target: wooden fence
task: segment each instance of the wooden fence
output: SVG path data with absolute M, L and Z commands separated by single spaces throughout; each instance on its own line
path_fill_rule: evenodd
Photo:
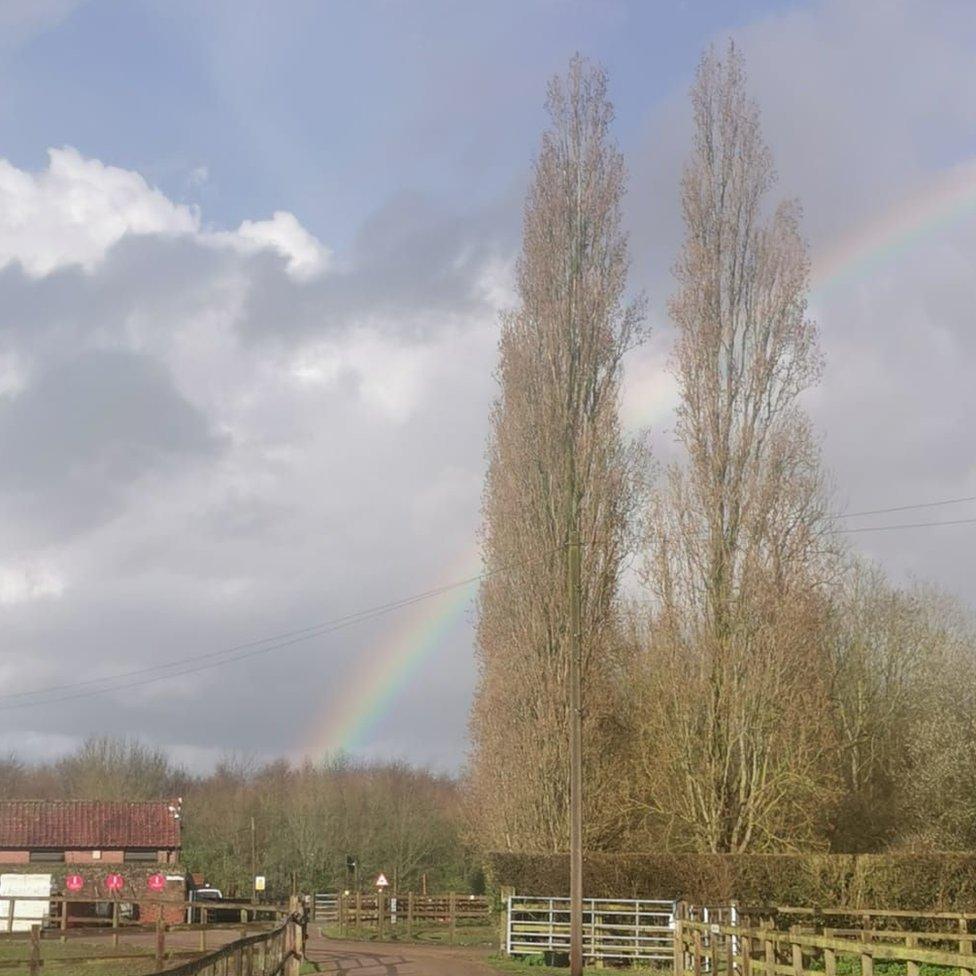
M 301 917 L 296 914 L 287 918 L 283 924 L 270 931 L 236 940 L 212 952 L 172 968 L 157 970 L 167 976 L 298 976 L 304 954 L 304 938 Z
M 194 961 L 172 971 L 176 973 L 216 973 L 217 969 L 191 968 L 207 957 L 215 941 L 238 935 L 237 939 L 216 949 L 217 962 L 233 957 L 238 945 L 252 969 L 226 968 L 226 973 L 268 976 L 285 970 L 268 968 L 275 957 L 274 946 L 287 935 L 291 946 L 296 943 L 289 927 L 295 925 L 297 906 L 259 905 L 244 902 L 211 904 L 179 900 L 143 899 L 140 905 L 158 908 L 156 922 L 149 924 L 122 918 L 121 901 L 113 902 L 110 918 L 70 915 L 70 905 L 104 904 L 106 900 L 56 896 L 16 896 L 8 899 L 0 945 L 24 944 L 24 955 L 0 959 L 0 968 L 25 967 L 32 976 L 53 965 L 66 965 L 99 961 L 152 960 L 155 972 L 163 972 L 165 963 L 192 957 Z M 193 923 L 165 923 L 162 910 L 175 908 L 183 912 L 191 908 L 200 912 L 201 921 Z M 210 922 L 207 915 L 217 911 L 236 911 L 240 922 Z M 195 948 L 187 945 L 185 939 L 170 938 L 175 933 L 194 933 Z M 13 921 L 23 922 L 25 914 L 34 920 L 27 931 L 16 929 Z M 28 903 L 17 916 L 14 902 Z M 66 948 L 68 942 L 78 947 L 74 953 Z M 44 948 L 58 942 L 58 950 Z M 254 969 L 258 957 L 262 968 Z
M 491 911 L 487 897 L 454 893 L 439 895 L 426 895 L 409 892 L 396 895 L 354 893 L 337 895 L 334 906 L 323 911 L 334 911 L 334 919 L 343 935 L 347 930 L 366 927 L 376 928 L 379 936 L 395 932 L 409 938 L 421 927 L 439 926 L 448 930 L 450 942 L 455 942 L 458 928 L 487 925 L 491 923 Z
M 770 909 L 743 909 L 737 922 L 704 921 L 693 917 L 695 912 L 678 910 L 675 931 L 674 954 L 675 976 L 793 976 L 837 976 L 839 959 L 859 964 L 861 976 L 873 976 L 875 960 L 904 965 L 907 976 L 918 976 L 922 965 L 959 971 L 960 976 L 974 976 L 976 963 L 969 923 L 976 915 L 969 913 L 925 913 L 838 909 L 774 909 L 779 917 L 856 917 L 869 920 L 869 925 L 853 928 L 825 927 L 818 932 L 816 924 L 791 924 L 787 931 L 776 928 Z M 956 919 L 955 930 L 934 931 L 923 927 L 935 920 Z M 896 924 L 911 922 L 913 927 L 878 928 L 873 923 L 880 919 Z

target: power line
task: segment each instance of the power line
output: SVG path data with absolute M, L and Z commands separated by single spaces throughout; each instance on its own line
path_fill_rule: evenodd
M 967 502 L 976 501 L 976 495 L 964 497 L 885 508 L 841 513 L 836 518 L 847 518 L 880 514 L 886 514 L 924 508 L 938 507 L 946 505 L 959 504 Z
M 838 534 L 842 533 L 846 534 L 877 531 L 889 531 L 903 529 L 910 529 L 935 526 L 950 526 L 976 523 L 976 518 L 928 522 L 909 523 L 877 526 L 871 526 L 833 530 Z
M 0 711 L 58 703 L 141 686 L 170 678 L 197 673 L 277 650 L 343 629 L 358 623 L 373 619 L 442 594 L 543 559 L 566 547 L 559 546 L 531 560 L 498 568 L 397 600 L 367 608 L 307 627 L 222 649 L 172 660 L 165 663 L 82 681 L 0 695 Z M 8 699 L 41 696 L 28 701 L 8 702 Z M 72 692 L 50 698 L 45 696 L 59 691 Z M 139 677 L 135 682 L 123 679 Z M 192 663 L 206 660 L 204 664 Z
M 213 651 L 196 654 L 133 670 L 94 678 L 79 682 L 73 682 L 30 690 L 0 694 L 0 701 L 100 684 L 104 682 L 162 671 L 181 666 L 190 662 L 218 658 L 251 648 L 295 637 L 310 638 L 346 622 L 355 622 L 389 610 L 394 610 L 439 594 L 450 588 L 464 585 L 480 578 L 474 577 L 440 587 L 406 598 L 316 623 L 306 627 L 273 635 Z

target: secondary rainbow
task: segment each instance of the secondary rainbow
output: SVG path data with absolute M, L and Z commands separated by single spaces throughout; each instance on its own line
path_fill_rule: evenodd
M 474 583 L 445 592 L 401 611 L 375 652 L 365 652 L 356 664 L 351 678 L 329 696 L 324 709 L 298 747 L 304 755 L 318 756 L 324 753 L 355 749 L 428 658 L 433 654 L 472 601 Z M 825 295 L 833 288 L 869 275 L 887 261 L 940 230 L 976 214 L 976 160 L 947 171 L 888 210 L 845 234 L 814 261 L 811 280 L 814 299 Z M 444 577 L 446 583 L 478 574 L 480 562 L 476 551 L 467 551 Z
M 314 759 L 344 751 L 353 751 L 362 745 L 366 736 L 405 688 L 426 660 L 441 646 L 444 639 L 472 603 L 476 590 L 475 578 L 480 571 L 480 556 L 475 548 L 464 552 L 444 574 L 442 582 L 431 589 L 463 580 L 471 581 L 438 594 L 401 610 L 396 610 L 385 635 L 375 648 L 367 648 L 355 663 L 351 673 L 329 696 L 322 712 L 307 731 L 299 745 L 299 753 Z
M 844 234 L 813 262 L 812 285 L 815 296 L 824 294 L 835 287 L 867 276 L 885 263 L 935 233 L 976 214 L 976 159 L 944 172 L 879 215 Z

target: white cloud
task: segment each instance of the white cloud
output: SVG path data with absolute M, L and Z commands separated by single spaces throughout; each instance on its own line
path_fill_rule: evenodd
M 276 211 L 270 220 L 258 221 L 244 220 L 236 232 L 238 238 L 247 246 L 272 249 L 285 258 L 288 273 L 297 280 L 306 280 L 320 274 L 328 267 L 330 252 L 309 232 L 303 227 L 292 213 L 285 211 Z
M 287 211 L 276 211 L 270 220 L 244 221 L 235 232 L 202 230 L 198 209 L 174 202 L 147 182 L 139 173 L 106 164 L 97 159 L 85 158 L 73 147 L 48 149 L 49 167 L 36 173 L 20 169 L 0 158 L 0 268 L 17 262 L 27 274 L 38 279 L 64 267 L 79 266 L 90 274 L 104 260 L 106 253 L 126 235 L 192 235 L 202 243 L 222 247 L 229 246 L 248 254 L 270 249 L 285 259 L 286 270 L 293 279 L 306 282 L 328 268 L 330 252 Z M 201 165 L 189 175 L 194 186 L 208 179 L 207 167 Z
M 0 566 L 0 605 L 10 605 L 48 598 L 56 598 L 61 596 L 64 590 L 64 580 L 54 571 L 46 567 L 29 565 Z
M 196 211 L 186 206 L 172 203 L 162 192 L 150 187 L 138 173 L 105 164 L 96 159 L 85 159 L 74 148 L 50 149 L 48 169 L 35 173 L 21 170 L 0 158 L 0 268 L 15 261 L 32 277 L 42 277 L 63 266 L 78 265 L 90 272 L 104 258 L 105 252 L 127 234 L 180 234 L 197 232 L 200 223 Z
M 328 385 L 350 379 L 363 403 L 373 415 L 397 423 L 402 423 L 409 419 L 426 390 L 430 364 L 438 357 L 434 348 L 401 342 L 368 327 L 353 333 L 341 342 L 326 344 L 304 350 L 297 358 L 292 368 L 293 375 L 303 383 Z

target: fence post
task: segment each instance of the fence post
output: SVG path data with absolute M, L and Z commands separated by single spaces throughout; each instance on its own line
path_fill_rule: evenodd
M 303 949 L 301 928 L 297 921 L 298 901 L 297 896 L 292 895 L 289 901 L 289 909 L 290 913 L 286 924 L 285 955 L 285 960 L 283 972 L 284 976 L 299 976 L 302 962 Z
M 160 972 L 164 969 L 165 951 L 165 926 L 161 905 L 156 921 L 155 940 L 155 960 L 156 972 Z
M 41 970 L 40 944 L 41 930 L 40 925 L 32 924 L 30 931 L 30 946 L 29 969 L 30 976 L 38 976 Z
M 861 952 L 861 976 L 873 976 L 873 955 L 869 952 Z
M 772 921 L 767 919 L 761 922 L 761 928 L 766 930 L 766 936 L 763 940 L 766 976 L 776 976 L 775 943 L 769 936 L 772 925 Z
M 960 939 L 959 946 L 959 953 L 971 955 L 973 951 L 973 940 L 968 939 Z M 968 922 L 964 914 L 960 914 L 958 921 L 959 931 L 963 934 L 968 935 Z M 960 968 L 960 976 L 971 973 L 972 969 Z
M 8 899 L 7 906 L 7 910 L 6 931 L 9 933 L 13 931 L 13 922 L 15 911 L 15 907 L 16 899 L 12 897 Z
M 682 920 L 676 905 L 673 950 L 673 964 L 674 976 L 683 976 L 684 972 L 684 960 L 683 935 Z
M 803 976 L 803 968 L 802 947 L 796 942 L 791 940 L 791 949 L 792 963 L 794 976 Z M 794 925 L 790 927 L 790 934 L 794 937 L 798 934 L 799 926 Z
M 919 976 L 919 966 L 918 962 L 909 960 L 907 963 L 907 976 Z M 905 943 L 906 949 L 910 949 L 915 948 L 918 944 L 918 938 L 914 935 L 910 934 L 905 936 Z
M 112 945 L 117 948 L 119 945 L 119 914 L 120 908 L 118 899 L 114 898 L 112 904 L 112 926 L 113 930 L 112 939 Z M 160 908 L 160 912 L 163 910 Z
M 406 924 L 407 938 L 409 939 L 413 937 L 413 923 L 414 901 L 414 894 L 411 890 L 407 895 L 407 919 Z
M 61 903 L 60 927 L 61 931 L 61 935 L 60 939 L 63 944 L 67 939 L 66 931 L 68 926 L 68 902 L 67 897 L 63 897 Z
M 202 926 L 200 930 L 200 938 L 199 947 L 201 952 L 205 952 L 207 948 L 207 937 L 208 911 L 206 908 L 202 908 L 200 912 L 200 923 Z
M 450 942 L 453 946 L 456 940 L 456 917 L 457 907 L 456 894 L 452 891 L 449 895 L 450 936 Z
M 357 890 L 355 904 L 355 924 L 357 929 L 362 928 L 362 919 L 361 892 Z
M 834 950 L 829 948 L 824 948 L 824 955 L 825 976 L 836 976 L 836 954 Z M 829 928 L 823 928 L 823 934 L 825 938 L 833 938 L 833 930 Z M 909 972 L 908 976 L 918 976 L 918 973 L 912 974 L 909 963 Z

